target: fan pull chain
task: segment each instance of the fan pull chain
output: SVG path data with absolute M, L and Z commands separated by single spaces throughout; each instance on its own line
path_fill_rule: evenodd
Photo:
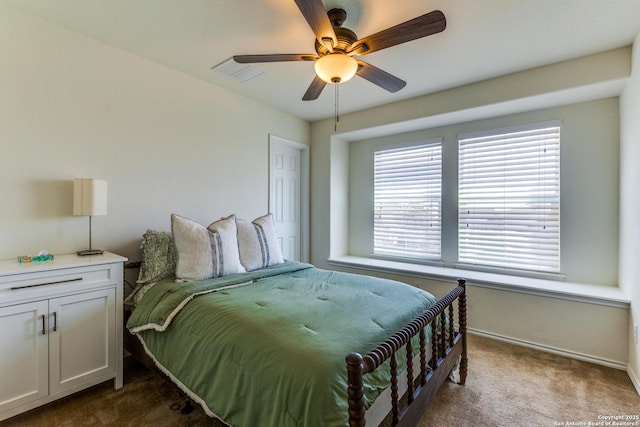
M 335 111 L 336 113 L 334 117 L 333 126 L 333 130 L 335 133 L 338 129 L 338 123 L 340 120 L 340 116 L 338 113 L 338 101 L 340 101 L 340 99 L 338 87 L 340 84 L 340 77 L 334 77 L 331 79 L 331 83 L 335 86 L 334 91 L 335 89 Z
M 334 132 L 338 131 L 337 130 L 337 124 L 339 120 L 339 84 L 340 80 L 336 78 L 333 79 L 334 85 L 334 91 L 335 89 L 334 96 L 334 106 L 335 110 L 334 123 Z

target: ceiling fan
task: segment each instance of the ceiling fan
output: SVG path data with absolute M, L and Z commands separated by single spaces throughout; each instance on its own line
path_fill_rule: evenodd
M 353 31 L 342 26 L 347 14 L 343 9 L 335 8 L 326 12 L 321 0 L 294 0 L 316 37 L 315 46 L 316 54 L 286 54 L 240 55 L 232 56 L 237 63 L 249 63 L 295 61 L 315 61 L 316 76 L 302 99 L 306 101 L 317 99 L 327 83 L 342 83 L 357 75 L 390 92 L 396 92 L 405 86 L 406 82 L 374 66 L 354 57 L 363 56 L 393 46 L 443 31 L 446 26 L 446 20 L 444 15 L 439 9 L 360 39 L 356 35 Z

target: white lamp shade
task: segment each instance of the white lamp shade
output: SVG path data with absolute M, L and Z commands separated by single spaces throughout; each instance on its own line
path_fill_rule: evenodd
M 74 190 L 73 215 L 91 216 L 102 215 L 107 215 L 107 181 L 94 179 L 74 179 Z

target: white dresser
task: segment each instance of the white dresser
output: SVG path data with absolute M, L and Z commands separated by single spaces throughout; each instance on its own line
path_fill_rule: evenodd
M 21 264 L 16 259 L 0 261 L 0 421 L 7 418 L 112 378 L 116 389 L 123 386 L 123 269 L 126 258 L 106 252 L 102 255 L 80 257 L 75 254 L 55 256 L 54 260 Z

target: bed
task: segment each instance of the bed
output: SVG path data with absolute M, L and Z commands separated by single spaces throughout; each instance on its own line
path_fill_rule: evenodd
M 207 251 L 205 271 L 179 265 L 189 252 L 184 250 L 182 218 L 172 218 L 172 233 L 145 233 L 145 247 L 153 235 L 164 237 L 162 254 L 147 255 L 143 246 L 143 263 L 168 264 L 161 280 L 143 281 L 128 300 L 135 306 L 126 324 L 155 366 L 210 415 L 229 425 L 277 427 L 298 426 L 355 426 L 378 425 L 387 413 L 390 425 L 415 425 L 440 386 L 459 363 L 459 383 L 465 383 L 467 365 L 466 346 L 466 299 L 463 279 L 441 300 L 417 288 L 392 280 L 319 269 L 309 264 L 282 260 L 276 248 L 270 215 L 248 223 L 229 217 L 223 219 L 229 229 L 212 238 L 222 228 L 209 226 L 206 233 L 196 224 L 189 222 L 186 227 L 200 232 L 205 243 L 196 246 L 190 257 Z M 224 243 L 226 233 L 237 238 L 239 267 L 233 259 L 233 238 Z M 222 265 L 209 266 L 209 259 L 224 255 Z M 172 263 L 171 249 L 175 249 L 175 268 Z M 249 240 L 252 247 L 249 252 L 244 248 Z M 191 245 L 195 236 L 188 233 Z

